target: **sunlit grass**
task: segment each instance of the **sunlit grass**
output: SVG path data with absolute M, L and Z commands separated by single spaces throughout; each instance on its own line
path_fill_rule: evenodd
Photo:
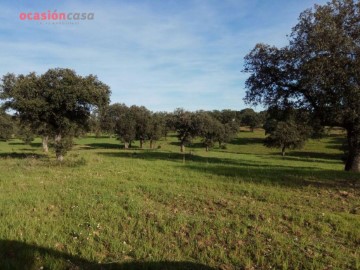
M 161 147 L 155 150 L 134 148 L 130 150 L 122 150 L 117 139 L 104 137 L 98 138 L 88 137 L 77 140 L 77 144 L 62 164 L 56 162 L 53 154 L 43 155 L 38 140 L 28 146 L 16 140 L 0 143 L 0 214 L 1 218 L 0 235 L 0 269 L 41 269 L 69 269 L 107 267 L 130 269 L 171 269 L 175 266 L 181 269 L 208 267 L 226 269 L 327 269 L 356 269 L 360 267 L 360 226 L 359 175 L 343 171 L 341 146 L 342 136 L 334 134 L 320 140 L 310 140 L 304 149 L 290 152 L 283 159 L 277 149 L 269 149 L 262 146 L 263 130 L 243 133 L 224 149 L 216 148 L 207 153 L 198 142 L 187 148 L 186 154 L 181 154 L 175 136 L 170 136 L 156 144 Z M 176 266 L 162 262 L 179 262 Z M 194 263 L 189 266 L 185 262 Z

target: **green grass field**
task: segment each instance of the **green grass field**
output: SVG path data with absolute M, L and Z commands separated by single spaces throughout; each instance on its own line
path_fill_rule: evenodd
M 24 145 L 19 139 L 0 143 L 0 269 L 257 269 L 360 269 L 360 175 L 343 171 L 341 144 L 344 135 L 334 133 L 320 140 L 310 140 L 304 149 L 289 152 L 283 158 L 277 149 L 269 149 L 262 146 L 263 130 L 252 132 L 243 132 L 224 149 L 213 149 L 207 153 L 198 142 L 186 149 L 186 155 L 181 154 L 175 137 L 171 136 L 157 143 L 160 148 L 153 150 L 139 149 L 123 150 L 118 140 L 105 137 L 97 138 L 89 136 L 77 140 L 74 149 L 65 157 L 66 161 L 61 164 L 55 161 L 54 154 L 42 155 L 39 139 L 30 145 Z

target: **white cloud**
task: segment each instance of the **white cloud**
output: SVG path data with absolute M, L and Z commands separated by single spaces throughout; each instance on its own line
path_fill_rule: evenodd
M 157 10 L 153 5 L 136 2 L 110 2 L 91 1 L 81 4 L 71 1 L 59 2 L 57 7 L 58 12 L 66 11 L 95 12 L 95 21 L 83 21 L 78 25 L 41 25 L 36 22 L 21 22 L 17 20 L 8 20 L 0 26 L 0 30 L 12 34 L 0 42 L 0 57 L 6 65 L 0 66 L 0 75 L 9 72 L 26 73 L 34 70 L 41 73 L 52 67 L 69 67 L 84 75 L 90 73 L 97 74 L 101 80 L 112 87 L 112 102 L 124 102 L 128 104 L 144 105 L 154 110 L 171 110 L 177 107 L 183 107 L 194 110 L 202 108 L 206 109 L 225 108 L 241 109 L 244 105 L 241 100 L 244 95 L 244 81 L 247 75 L 241 73 L 243 66 L 243 58 L 256 43 L 261 41 L 279 46 L 286 42 L 285 34 L 291 30 L 286 22 L 282 21 L 259 28 L 254 25 L 248 28 L 248 18 L 261 1 L 202 1 L 198 0 L 178 11 L 170 5 L 166 11 Z M 16 13 L 16 9 L 7 8 L 2 16 L 6 18 Z

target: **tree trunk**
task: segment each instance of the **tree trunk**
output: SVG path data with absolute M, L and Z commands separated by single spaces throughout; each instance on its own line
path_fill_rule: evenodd
M 129 149 L 129 143 L 128 142 L 124 142 L 124 147 L 125 149 Z
M 348 155 L 346 162 L 345 169 L 347 171 L 360 172 L 360 132 L 357 132 L 353 129 L 347 129 L 348 150 L 349 150 Z
M 207 145 L 206 147 L 206 152 L 210 151 L 209 150 L 209 147 Z
M 185 152 L 185 147 L 184 143 L 181 143 L 181 148 L 180 149 L 182 153 Z
M 46 153 L 48 153 L 48 142 L 49 138 L 48 136 L 44 136 L 43 138 L 42 136 L 42 143 L 43 151 Z
M 62 162 L 64 158 L 62 152 L 57 149 L 55 149 L 56 155 L 57 160 L 61 162 Z M 59 134 L 55 136 L 55 144 L 61 143 L 62 136 L 60 135 L 62 134 Z
M 143 139 L 140 139 L 140 147 L 142 150 L 143 146 Z
M 349 155 L 346 162 L 345 169 L 347 171 L 360 172 L 360 149 L 358 149 L 357 153 L 350 153 L 353 151 L 349 151 Z
M 283 158 L 285 155 L 285 151 L 286 147 L 284 145 L 282 148 L 282 154 Z
M 150 140 L 150 149 L 153 149 L 153 140 Z

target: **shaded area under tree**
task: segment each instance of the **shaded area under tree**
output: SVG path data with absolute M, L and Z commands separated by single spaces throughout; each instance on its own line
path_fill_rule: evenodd
M 87 260 L 75 255 L 72 255 L 52 249 L 38 246 L 33 244 L 29 244 L 17 241 L 9 240 L 0 240 L 0 259 L 1 269 L 8 270 L 14 270 L 51 269 L 49 264 L 52 264 L 61 267 L 61 269 L 67 269 L 71 270 L 80 269 L 122 270 L 168 270 L 172 269 L 185 270 L 197 269 L 204 270 L 215 270 L 215 269 L 199 263 L 191 262 L 153 261 L 147 262 L 138 261 L 119 263 L 98 263 Z

